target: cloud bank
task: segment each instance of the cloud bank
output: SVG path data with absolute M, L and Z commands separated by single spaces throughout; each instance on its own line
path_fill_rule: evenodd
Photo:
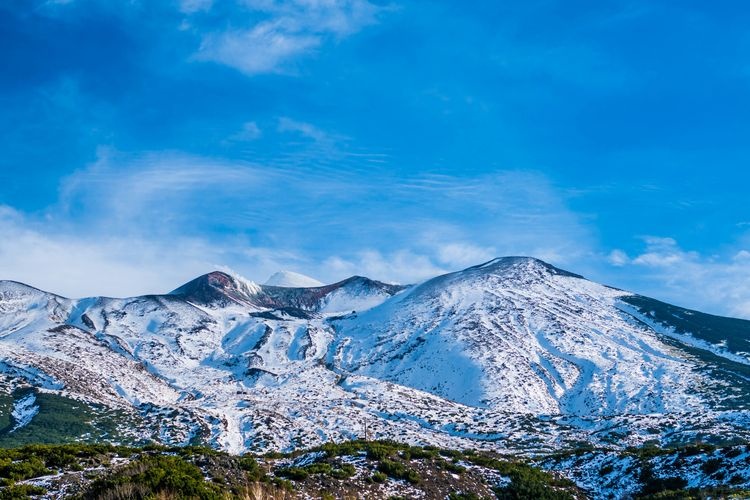
M 0 275 L 66 295 L 129 295 L 166 291 L 195 276 L 224 264 L 259 282 L 280 269 L 290 269 L 330 282 L 358 273 L 393 282 L 413 282 L 507 254 L 536 255 L 561 265 L 572 264 L 586 253 L 591 235 L 545 177 L 535 172 L 503 171 L 476 177 L 417 175 L 404 178 L 386 170 L 371 172 L 365 179 L 356 171 L 331 173 L 326 168 L 259 164 L 164 152 L 132 155 L 104 149 L 96 162 L 63 179 L 58 200 L 40 215 L 24 214 L 7 206 L 1 211 L 0 228 L 7 237 L 0 241 Z

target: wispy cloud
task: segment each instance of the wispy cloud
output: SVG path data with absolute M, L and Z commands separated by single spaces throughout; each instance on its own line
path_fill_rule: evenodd
M 195 58 L 199 60 L 217 62 L 237 69 L 248 75 L 267 73 L 289 73 L 293 68 L 289 65 L 302 55 L 315 51 L 330 39 L 336 40 L 352 35 L 368 25 L 375 23 L 381 8 L 365 0 L 246 0 L 238 3 L 248 12 L 262 15 L 266 18 L 247 27 L 229 29 L 205 34 Z
M 328 142 L 332 140 L 330 134 L 312 124 L 299 121 L 286 117 L 281 117 L 278 121 L 278 132 L 290 132 L 297 133 L 302 136 L 313 140 L 317 142 Z
M 291 69 L 284 64 L 296 57 L 317 48 L 321 43 L 320 36 L 282 29 L 280 23 L 276 21 L 259 24 L 248 30 L 234 30 L 206 36 L 203 41 L 196 58 L 199 60 L 212 61 L 236 68 L 245 73 L 251 75 L 265 73 L 276 73 L 287 72 Z
M 404 249 L 385 253 L 376 250 L 363 250 L 344 257 L 334 256 L 328 258 L 321 263 L 321 271 L 326 274 L 332 274 L 341 276 L 360 275 L 375 277 L 380 280 L 396 283 L 414 283 L 446 272 L 452 268 L 442 267 L 436 264 L 432 255 L 416 253 L 411 250 Z
M 290 166 L 232 161 L 164 151 L 134 155 L 103 149 L 97 161 L 66 178 L 60 188 L 60 199 L 39 218 L 7 210 L 2 229 L 7 236 L 0 241 L 0 276 L 24 281 L 72 295 L 106 293 L 119 295 L 167 290 L 215 265 L 226 265 L 258 281 L 280 269 L 289 268 L 332 282 L 356 273 L 401 283 L 418 281 L 439 273 L 459 269 L 501 255 L 536 255 L 556 263 L 572 265 L 591 252 L 591 235 L 575 214 L 566 208 L 564 199 L 542 174 L 509 170 L 476 177 L 439 176 L 424 174 L 405 175 L 385 169 L 327 168 L 314 162 Z M 300 133 L 318 134 L 304 124 L 286 124 Z M 28 245 L 39 251 L 24 252 Z
M 229 137 L 228 141 L 237 141 L 241 142 L 250 141 L 254 141 L 260 138 L 263 134 L 262 130 L 259 126 L 255 121 L 250 121 L 244 123 L 239 131 Z
M 180 0 L 179 5 L 181 12 L 191 14 L 197 12 L 210 10 L 213 5 L 214 1 L 212 0 Z

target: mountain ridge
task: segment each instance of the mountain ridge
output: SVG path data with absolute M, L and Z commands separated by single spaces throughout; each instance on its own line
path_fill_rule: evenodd
M 365 423 L 373 436 L 442 445 L 524 450 L 550 449 L 574 442 L 609 443 L 623 432 L 622 444 L 693 439 L 697 434 L 746 437 L 750 368 L 743 363 L 746 338 L 750 336 L 750 322 L 731 320 L 733 338 L 721 338 L 722 327 L 710 324 L 711 319 L 675 306 L 656 306 L 654 300 L 596 283 L 533 258 L 508 256 L 409 286 L 392 285 L 357 276 L 321 287 L 290 288 L 260 285 L 217 271 L 192 279 L 169 294 L 122 298 L 69 299 L 0 281 L 0 390 L 19 402 L 23 391 L 50 391 L 60 397 L 125 412 L 130 426 L 122 431 L 133 439 L 153 439 L 167 443 L 202 442 L 231 451 L 285 449 L 362 436 Z

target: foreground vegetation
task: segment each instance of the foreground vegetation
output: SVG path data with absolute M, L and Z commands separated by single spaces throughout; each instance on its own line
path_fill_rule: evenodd
M 483 452 L 411 446 L 389 441 L 352 441 L 341 443 L 329 443 L 313 449 L 286 454 L 234 456 L 205 447 L 168 447 L 158 446 L 134 447 L 90 444 L 36 445 L 0 449 L 0 500 L 34 498 L 47 496 L 82 499 L 167 499 L 178 498 L 208 500 L 229 499 L 289 499 L 304 495 L 308 498 L 420 498 L 457 500 L 504 499 L 574 500 L 588 496 L 560 474 L 547 472 L 524 461 Z M 644 499 L 749 498 L 750 492 L 738 487 L 743 478 L 727 475 L 727 460 L 750 461 L 750 446 L 736 446 L 721 448 L 705 444 L 666 449 L 651 447 L 627 450 L 617 455 L 617 460 L 628 460 L 638 479 L 639 489 L 631 496 Z M 656 474 L 651 464 L 663 458 L 675 463 L 699 456 L 708 457 L 699 465 L 702 472 L 717 478 L 726 477 L 725 485 L 701 490 L 689 488 L 685 478 Z M 575 461 L 596 450 L 582 450 L 549 458 L 555 460 Z M 612 473 L 612 465 L 605 464 L 598 472 L 603 478 Z
M 428 498 L 472 499 L 489 498 L 514 499 L 529 498 L 566 500 L 583 497 L 571 482 L 521 462 L 509 461 L 471 451 L 442 450 L 430 447 L 415 447 L 387 441 L 355 441 L 339 444 L 328 444 L 315 449 L 286 455 L 274 454 L 261 457 L 234 456 L 203 447 L 170 448 L 157 446 L 141 448 L 101 445 L 34 445 L 0 450 L 0 500 L 31 498 L 47 493 L 82 499 L 116 499 L 179 498 L 208 500 L 232 498 L 294 498 L 301 493 L 317 498 L 409 498 L 418 495 Z

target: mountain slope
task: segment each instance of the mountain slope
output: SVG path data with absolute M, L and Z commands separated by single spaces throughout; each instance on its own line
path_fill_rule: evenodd
M 598 284 L 532 258 L 502 258 L 408 288 L 355 277 L 331 285 L 297 288 L 260 285 L 217 272 L 201 276 L 168 294 L 120 299 L 104 298 L 66 299 L 13 282 L 0 282 L 0 388 L 9 400 L 8 411 L 21 407 L 30 390 L 71 398 L 94 408 L 115 409 L 127 415 L 127 434 L 134 439 L 154 439 L 169 443 L 204 442 L 230 451 L 287 449 L 367 435 L 448 446 L 522 450 L 553 449 L 586 441 L 606 446 L 636 444 L 652 440 L 679 442 L 707 436 L 722 439 L 747 437 L 750 374 L 743 344 L 750 334 L 750 322 L 704 316 Z
M 617 306 L 627 293 L 598 285 L 533 259 L 507 258 L 427 281 L 399 299 L 340 323 L 341 346 L 338 353 L 342 369 L 418 388 L 465 404 L 521 413 L 568 413 L 580 415 L 673 412 L 703 408 L 700 399 L 682 389 L 685 385 L 698 389 L 706 383 L 683 353 L 660 341 L 656 333 L 637 324 Z

